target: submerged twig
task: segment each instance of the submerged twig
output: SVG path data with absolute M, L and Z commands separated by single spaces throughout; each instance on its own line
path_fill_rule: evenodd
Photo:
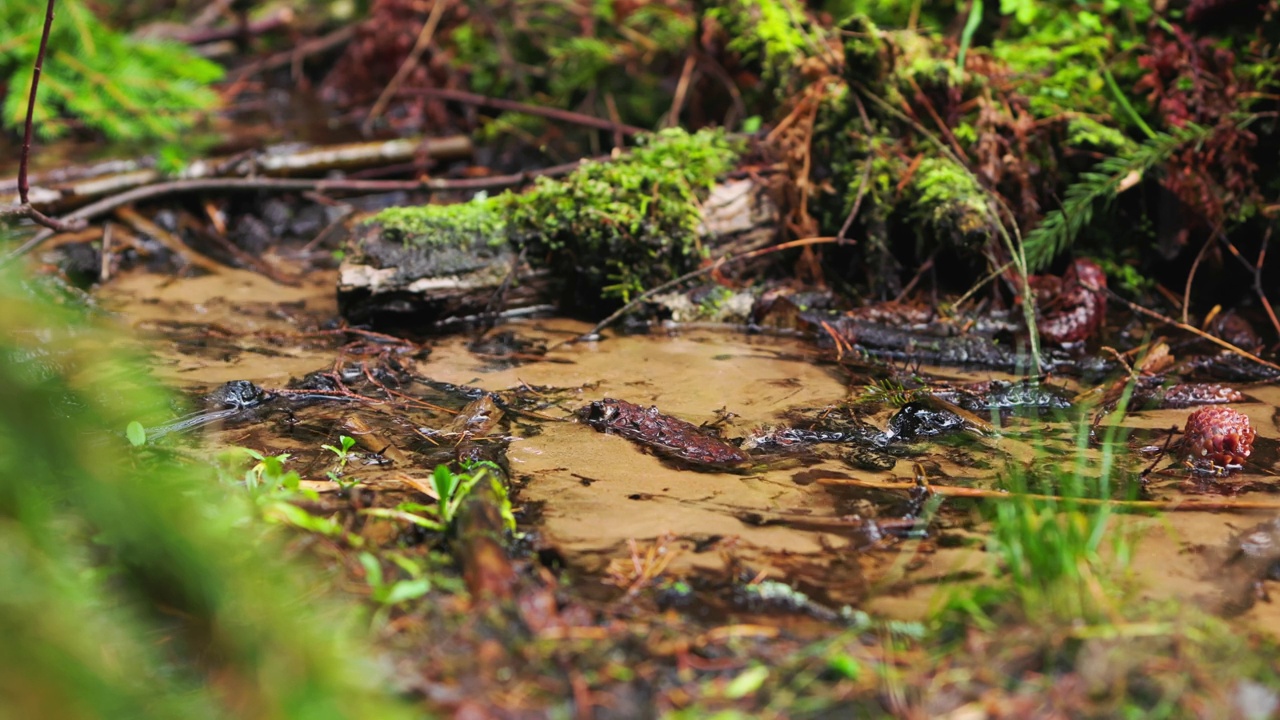
M 1231 500 L 1209 501 L 1188 501 L 1118 500 L 1094 498 L 1078 498 L 1029 493 L 1013 493 L 1001 490 L 931 484 L 929 488 L 933 494 L 948 497 L 959 497 L 986 500 L 1034 500 L 1093 506 L 1108 506 L 1122 509 L 1143 510 L 1156 510 L 1168 512 L 1187 512 L 1233 510 L 1280 510 L 1280 502 Z M 820 478 L 817 482 L 823 485 L 853 487 L 881 490 L 915 490 L 919 485 L 915 482 L 893 482 L 860 480 L 855 478 Z

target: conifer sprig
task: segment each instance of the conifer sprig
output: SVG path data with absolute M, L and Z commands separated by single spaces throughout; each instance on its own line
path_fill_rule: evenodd
M 1045 268 L 1060 253 L 1067 249 L 1092 221 L 1094 211 L 1100 200 L 1104 206 L 1111 201 L 1127 186 L 1126 181 L 1136 175 L 1140 177 L 1167 160 L 1179 149 L 1189 143 L 1201 141 L 1212 132 L 1212 128 L 1189 125 L 1166 133 L 1157 133 L 1130 152 L 1101 160 L 1092 171 L 1081 173 L 1080 180 L 1067 188 L 1061 208 L 1048 213 L 1038 225 L 1026 234 L 1024 244 L 1029 270 L 1034 272 Z

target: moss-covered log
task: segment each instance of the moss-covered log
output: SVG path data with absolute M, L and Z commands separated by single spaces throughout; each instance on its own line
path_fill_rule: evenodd
M 569 311 L 596 316 L 648 289 L 694 269 L 705 259 L 762 247 L 778 235 L 778 212 L 763 187 L 753 180 L 722 180 L 735 164 L 740 148 L 722 133 L 669 131 L 646 138 L 632 153 L 611 162 L 587 162 L 564 180 L 542 179 L 527 192 L 477 198 L 467 203 L 399 208 L 384 211 L 358 228 L 341 271 L 339 294 L 344 315 L 353 320 L 380 322 L 428 330 L 452 319 L 487 311 L 510 310 L 551 303 Z

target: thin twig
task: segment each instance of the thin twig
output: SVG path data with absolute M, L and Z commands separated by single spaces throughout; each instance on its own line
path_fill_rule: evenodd
M 347 43 L 355 36 L 356 26 L 348 25 L 321 37 L 304 42 L 291 49 L 282 51 L 266 58 L 228 72 L 228 79 L 233 85 L 258 73 L 297 63 L 307 57 L 335 49 Z
M 1183 512 L 1262 509 L 1271 510 L 1280 510 L 1280 502 L 1228 500 L 1214 501 L 1163 501 L 1117 500 L 1093 498 L 1071 498 L 1058 496 L 1026 493 L 1012 493 L 1000 490 L 931 484 L 929 490 L 940 496 L 996 500 L 1032 500 L 1058 502 L 1065 506 L 1070 504 L 1114 507 L 1123 509 L 1144 510 L 1158 510 L 1168 512 Z M 919 486 L 914 482 L 903 482 L 869 481 L 852 478 L 820 478 L 817 483 L 824 485 L 854 487 L 882 490 L 912 490 Z
M 1265 260 L 1265 255 L 1271 232 L 1270 225 L 1266 231 L 1261 246 L 1257 263 L 1250 263 L 1227 237 L 1221 233 L 1220 228 L 1215 230 L 1216 237 L 1224 243 L 1228 249 L 1253 275 L 1254 288 L 1267 313 L 1269 318 L 1277 332 L 1280 333 L 1280 325 L 1273 308 L 1262 288 L 1262 264 Z
M 29 202 L 28 170 L 31 142 L 33 131 L 33 117 L 39 82 L 42 71 L 42 66 L 53 21 L 55 0 L 48 0 L 46 7 L 46 14 L 37 55 L 35 60 L 24 125 L 24 133 L 20 159 L 18 182 L 19 195 L 21 203 L 25 205 Z
M 34 65 L 26 112 L 18 175 L 18 186 L 20 205 L 14 210 L 0 212 L 0 217 L 8 216 L 17 218 L 26 217 L 45 227 L 58 232 L 65 232 L 83 229 L 84 224 L 62 222 L 43 214 L 32 206 L 29 201 L 29 184 L 28 173 L 31 143 L 33 134 L 33 117 L 43 62 L 54 17 L 54 8 L 55 0 L 47 0 L 46 13 L 37 55 Z
M 681 114 L 696 63 L 696 56 L 691 52 L 686 58 L 678 81 L 671 108 L 668 112 L 664 125 L 669 128 L 677 126 L 679 122 L 679 115 Z
M 869 155 L 866 160 L 854 204 L 836 236 L 838 243 L 843 244 L 852 223 L 860 211 L 860 207 L 864 198 L 872 168 L 873 158 Z
M 1255 264 L 1255 289 L 1278 335 L 1280 335 L 1280 322 L 1270 302 L 1262 289 L 1262 269 L 1266 258 L 1266 254 L 1273 227 L 1269 225 L 1266 230 L 1260 247 L 1258 258 Z
M 1280 371 L 1280 365 L 1270 362 L 1242 349 L 1235 345 L 1191 325 L 1183 323 L 1136 304 L 1106 288 L 1096 288 L 1086 285 L 1090 289 L 1097 291 L 1102 291 L 1112 298 L 1128 306 L 1131 310 L 1193 334 L 1197 336 L 1220 346 L 1231 352 L 1272 369 Z
M 1184 292 L 1182 302 L 1182 315 L 1181 319 L 1184 324 L 1189 324 L 1189 318 L 1190 296 L 1193 282 L 1199 266 L 1206 254 L 1213 241 L 1213 237 L 1207 239 L 1195 258 L 1189 272 L 1184 288 Z
M 634 135 L 646 132 L 645 128 L 616 122 L 586 114 L 499 98 L 495 98 L 459 90 L 444 88 L 414 88 L 400 91 L 397 95 L 434 98 L 549 118 L 553 120 L 629 135 Z
M 414 46 L 409 54 L 399 67 L 396 73 L 378 97 L 362 125 L 362 129 L 365 134 L 370 133 L 373 124 L 382 113 L 405 79 L 417 66 L 422 55 L 431 43 L 448 0 L 434 0 L 431 11 L 419 34 Z

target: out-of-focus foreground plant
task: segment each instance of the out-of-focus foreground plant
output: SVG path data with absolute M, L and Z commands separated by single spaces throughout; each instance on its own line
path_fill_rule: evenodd
M 207 468 L 183 463 L 161 449 L 131 446 L 124 433 L 131 420 L 154 418 L 168 402 L 136 361 L 119 353 L 119 339 L 74 304 L 5 272 L 0 281 L 0 457 L 0 718 L 395 718 L 409 715 L 366 679 L 387 675 L 366 670 L 367 657 L 337 629 L 355 620 L 351 606 L 319 602 L 298 571 L 283 560 L 274 531 L 253 513 L 247 494 L 227 493 Z

